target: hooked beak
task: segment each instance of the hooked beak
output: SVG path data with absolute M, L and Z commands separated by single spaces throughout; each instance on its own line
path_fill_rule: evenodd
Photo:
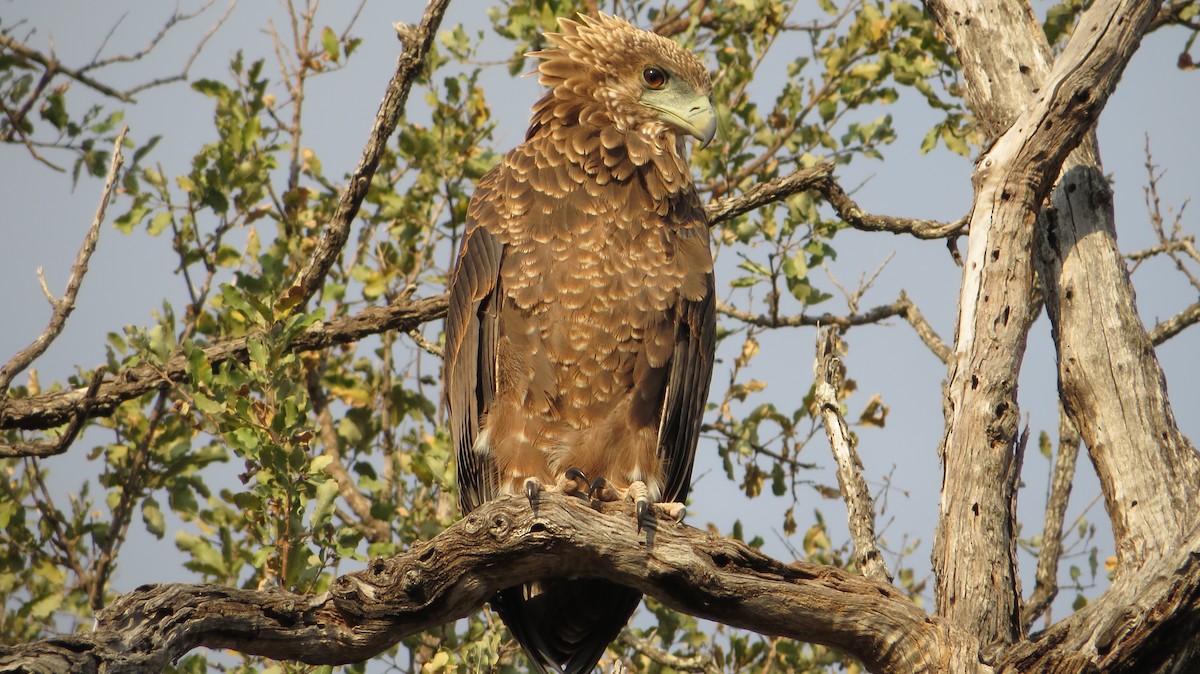
M 711 101 L 706 97 L 701 96 L 694 100 L 687 108 L 686 115 L 681 118 L 681 128 L 697 139 L 702 147 L 707 147 L 716 135 L 717 127 L 717 118 Z
M 699 95 L 687 101 L 672 100 L 664 101 L 648 100 L 644 97 L 642 103 L 660 112 L 660 119 L 674 127 L 696 138 L 704 148 L 713 140 L 717 129 L 717 118 L 711 101 L 707 96 Z

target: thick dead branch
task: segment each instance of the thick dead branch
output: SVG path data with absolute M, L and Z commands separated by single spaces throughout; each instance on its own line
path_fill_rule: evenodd
M 404 48 L 398 60 L 395 72 L 388 85 L 362 156 L 341 196 L 336 210 L 311 256 L 290 289 L 285 291 L 289 302 L 301 307 L 307 304 L 322 286 L 329 271 L 341 254 L 352 224 L 369 189 L 372 178 L 403 112 L 414 81 L 423 69 L 426 58 L 450 0 L 430 0 L 419 26 L 414 29 L 404 24 L 397 24 L 396 29 Z
M 355 315 L 327 322 L 303 333 L 290 345 L 290 349 L 297 352 L 323 349 L 355 342 L 367 336 L 390 330 L 404 331 L 444 316 L 447 304 L 446 295 L 414 300 L 406 299 L 385 307 L 371 307 Z M 184 355 L 178 355 L 164 365 L 146 364 L 123 370 L 106 378 L 90 402 L 87 414 L 91 417 L 108 415 L 121 403 L 174 382 L 187 381 L 187 363 Z M 7 398 L 0 401 L 0 428 L 47 429 L 70 421 L 87 399 L 85 388 L 66 391 L 55 391 L 25 398 Z M 224 341 L 204 349 L 208 362 L 215 368 L 230 359 L 246 362 L 246 337 Z
M 833 568 L 801 562 L 784 564 L 740 543 L 672 522 L 638 533 L 632 504 L 606 504 L 599 513 L 580 498 L 544 493 L 535 514 L 524 497 L 505 497 L 485 505 L 429 542 L 415 544 L 406 554 L 369 563 L 367 569 L 337 578 L 325 595 L 296 595 L 277 590 L 255 591 L 208 585 L 147 585 L 121 597 L 98 615 L 96 632 L 0 649 L 0 671 L 155 672 L 193 648 L 204 646 L 318 664 L 359 662 L 394 645 L 398 639 L 471 614 L 499 589 L 571 568 L 637 588 L 677 610 L 766 634 L 824 644 L 853 653 L 874 672 L 987 672 L 970 651 L 970 642 L 929 616 L 893 587 Z
M 854 553 L 855 564 L 864 576 L 883 583 L 892 583 L 892 577 L 877 546 L 875 531 L 875 514 L 874 503 L 862 474 L 863 467 L 852 441 L 837 396 L 846 370 L 838 355 L 840 350 L 836 329 L 828 328 L 818 334 L 814 366 L 815 400 L 837 464 L 837 476 L 842 496 L 846 504 L 850 532 L 855 546 Z
M 1046 306 L 1054 327 L 1059 356 L 1059 376 L 1062 401 L 1088 447 L 1100 479 L 1121 566 L 1141 567 L 1147 557 L 1173 548 L 1198 510 L 1191 493 L 1200 475 L 1200 461 L 1190 443 L 1179 432 L 1167 395 L 1164 376 L 1134 303 L 1134 296 L 1115 242 L 1111 193 L 1099 169 L 1081 166 L 1072 169 L 1061 178 L 1067 189 L 1055 193 L 1053 208 L 1046 211 L 1036 252 L 1039 275 L 1046 287 Z
M 1193 672 L 1200 660 L 1200 641 L 1192 638 L 1200 629 L 1200 528 L 1194 528 L 1180 538 L 1180 548 L 1149 561 L 1145 567 L 1121 577 L 1096 601 L 1037 635 L 1014 646 L 1002 654 L 995 671 L 1010 674 L 1050 672 L 1068 674 L 1144 674 L 1150 672 Z
M 73 264 L 63 297 L 59 299 L 47 296 L 53 307 L 52 316 L 45 330 L 30 344 L 15 355 L 0 368 L 0 396 L 4 395 L 15 377 L 43 354 L 64 328 L 67 319 L 75 307 L 76 298 L 98 240 L 100 228 L 110 199 L 115 188 L 118 174 L 125 161 L 121 149 L 129 127 L 123 126 L 115 141 L 110 166 L 95 215 Z
M 1006 129 L 976 166 L 974 200 L 960 302 L 957 344 L 947 387 L 946 430 L 940 450 L 946 468 L 934 554 L 937 612 L 987 642 L 1008 644 L 1020 638 L 1019 594 L 1015 569 L 1014 508 L 1019 461 L 1019 418 L 1015 387 L 1027 336 L 1035 312 L 1031 250 L 1035 218 L 1069 154 L 1087 137 L 1157 9 L 1154 3 L 1116 0 L 1101 0 L 1090 5 L 1051 72 L 1048 45 L 1027 3 L 977 3 L 971 0 L 931 0 L 928 5 L 963 61 L 968 102 L 987 129 Z

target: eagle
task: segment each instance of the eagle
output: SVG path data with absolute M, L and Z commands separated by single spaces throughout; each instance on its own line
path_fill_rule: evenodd
M 481 179 L 468 207 L 462 243 L 450 281 L 445 333 L 444 394 L 464 515 L 500 494 L 526 494 L 533 504 L 541 490 L 558 490 L 604 501 L 630 499 L 636 502 L 640 526 L 657 511 L 682 518 L 713 367 L 715 336 L 713 261 L 706 215 L 691 176 L 685 146 L 690 136 L 707 146 L 717 130 L 710 76 L 699 59 L 672 41 L 613 16 L 559 18 L 560 31 L 545 34 L 550 46 L 537 52 L 539 82 L 550 89 L 535 105 L 526 138 Z M 592 669 L 641 601 L 640 592 L 566 568 L 562 574 L 501 591 L 490 601 L 538 671 L 586 672 Z

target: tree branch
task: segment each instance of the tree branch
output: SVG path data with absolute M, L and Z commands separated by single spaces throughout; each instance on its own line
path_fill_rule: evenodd
M 936 239 L 963 235 L 969 219 L 964 217 L 950 223 L 927 220 L 874 215 L 864 212 L 845 192 L 838 183 L 827 176 L 817 187 L 846 223 L 857 229 L 873 232 L 890 232 L 894 234 L 909 233 L 919 239 Z
M 864 576 L 883 583 L 892 583 L 892 577 L 878 549 L 875 532 L 875 512 L 874 503 L 862 475 L 862 462 L 851 441 L 848 429 L 837 398 L 846 369 L 837 354 L 841 350 L 835 328 L 826 328 L 818 333 L 814 366 L 815 399 L 837 464 L 837 476 L 842 496 L 846 504 L 850 532 L 855 545 L 854 556 L 856 566 Z
M 54 308 L 49 324 L 37 339 L 19 352 L 0 368 L 0 395 L 5 394 L 14 378 L 45 352 L 62 331 L 69 316 L 74 309 L 77 295 L 98 240 L 100 228 L 110 199 L 116 185 L 117 176 L 124 162 L 121 148 L 129 127 L 123 126 L 116 139 L 109 169 L 95 215 L 73 264 L 64 295 L 60 300 L 47 296 Z
M 1011 643 L 1020 636 L 1020 620 L 1015 563 L 1014 504 L 1019 456 L 1016 382 L 1028 332 L 1035 313 L 1031 255 L 1035 218 L 1069 154 L 1090 132 L 1155 10 L 1154 3 L 1120 0 L 1097 1 L 1086 11 L 1051 73 L 1048 47 L 1028 4 L 993 2 L 982 8 L 970 0 L 935 0 L 928 5 L 963 59 L 969 104 L 988 129 L 1006 129 L 977 165 L 974 180 L 976 189 L 960 303 L 956 356 L 950 365 L 946 430 L 940 450 L 945 466 L 940 523 L 934 546 L 937 610 L 986 642 Z M 982 48 L 1003 33 L 1003 51 Z M 972 22 L 974 17 L 987 15 L 988 21 Z
M 1046 288 L 1046 309 L 1051 318 L 1059 354 L 1059 374 L 1062 402 L 1087 444 L 1100 481 L 1113 531 L 1121 572 L 1140 566 L 1148 556 L 1177 546 L 1179 536 L 1198 512 L 1191 493 L 1200 475 L 1200 462 L 1188 440 L 1179 432 L 1168 398 L 1163 374 L 1134 303 L 1133 292 L 1115 243 L 1111 192 L 1098 168 L 1079 166 L 1067 172 L 1061 180 L 1068 188 L 1055 194 L 1052 209 L 1047 210 L 1035 251 L 1039 274 Z
M 1150 340 L 1155 346 L 1160 345 L 1181 332 L 1188 327 L 1200 321 L 1200 302 L 1196 302 L 1166 321 L 1159 323 L 1148 335 Z
M 390 330 L 405 331 L 445 315 L 448 300 L 444 294 L 435 297 L 413 300 L 406 299 L 384 307 L 371 307 L 355 315 L 323 323 L 301 334 L 289 347 L 294 352 L 318 350 L 355 342 L 367 336 Z M 101 384 L 86 413 L 91 417 L 108 415 L 121 403 L 168 384 L 187 380 L 187 361 L 183 355 L 177 355 L 164 365 L 145 364 L 119 371 Z M 87 398 L 83 389 L 51 392 L 25 398 L 0 398 L 0 428 L 47 429 L 68 422 Z M 214 370 L 227 360 L 247 361 L 247 337 L 238 337 L 202 349 Z
M 864 212 L 846 193 L 833 177 L 834 163 L 825 162 L 811 167 L 799 169 L 786 176 L 778 177 L 758 185 L 741 195 L 716 199 L 705 208 L 710 225 L 715 225 L 770 203 L 781 201 L 794 194 L 809 190 L 816 190 L 833 206 L 840 218 L 850 226 L 860 230 L 874 232 L 885 231 L 897 234 L 907 233 L 922 239 L 946 238 L 961 235 L 966 224 L 966 218 L 950 223 L 926 220 L 874 215 Z
M 371 561 L 366 569 L 340 577 L 321 595 L 297 595 L 278 590 L 253 591 L 210 585 L 148 585 L 122 596 L 98 615 L 95 632 L 0 649 L 0 671 L 155 672 L 192 649 L 200 646 L 318 664 L 360 662 L 396 644 L 400 639 L 465 616 L 479 609 L 496 591 L 567 569 L 587 569 L 589 573 L 638 589 L 677 610 L 757 632 L 828 645 L 857 656 L 874 672 L 987 672 L 970 653 L 971 642 L 919 608 L 893 587 L 830 567 L 800 562 L 784 564 L 736 541 L 670 522 L 638 532 L 632 503 L 605 504 L 599 513 L 582 499 L 543 492 L 535 512 L 523 496 L 501 498 L 486 504 L 430 541 L 415 544 L 405 555 Z
M 1044 614 L 1058 593 L 1057 575 L 1062 549 L 1063 526 L 1073 484 L 1080 443 L 1080 436 L 1060 402 L 1059 409 L 1059 427 L 1058 450 L 1055 458 L 1044 520 L 1041 549 L 1038 556 L 1034 590 L 1022 610 L 1022 630 L 1028 633 L 1034 621 Z
M 419 26 L 415 30 L 405 24 L 396 24 L 397 33 L 405 47 L 398 60 L 395 72 L 387 87 L 370 135 L 359 162 L 339 200 L 337 208 L 304 268 L 285 294 L 288 301 L 299 307 L 306 305 L 323 285 L 326 276 L 337 260 L 348 237 L 352 223 L 368 191 L 376 169 L 386 150 L 387 143 L 395 131 L 415 79 L 419 76 L 450 0 L 430 0 Z
M 813 326 L 819 325 L 842 328 L 877 323 L 892 317 L 905 314 L 911 304 L 906 297 L 902 297 L 891 304 L 878 306 L 861 313 L 853 313 L 845 315 L 822 314 L 816 317 L 804 314 L 789 316 L 772 316 L 764 314 L 754 314 L 738 309 L 718 298 L 716 309 L 718 313 L 754 326 L 770 328 Z
M 812 167 L 800 169 L 786 176 L 781 176 L 755 186 L 743 194 L 733 197 L 723 197 L 713 201 L 705 209 L 711 227 L 767 204 L 783 200 L 792 195 L 806 190 L 817 189 L 822 183 L 831 179 L 834 164 L 826 162 Z
M 132 97 L 90 77 L 80 70 L 69 67 L 63 64 L 55 58 L 47 56 L 16 41 L 0 32 L 0 46 L 8 49 L 19 56 L 42 66 L 47 72 L 56 73 L 61 73 L 77 81 L 100 94 L 128 103 L 134 102 Z

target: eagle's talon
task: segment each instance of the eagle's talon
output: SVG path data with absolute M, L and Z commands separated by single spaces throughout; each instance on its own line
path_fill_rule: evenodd
M 527 477 L 524 482 L 524 489 L 531 506 L 536 506 L 539 496 L 543 489 L 541 481 L 534 477 Z
M 564 473 L 558 482 L 558 486 L 563 493 L 583 498 L 587 498 L 588 494 L 584 492 L 582 486 L 587 484 L 586 474 L 582 470 L 577 467 L 570 467 Z

